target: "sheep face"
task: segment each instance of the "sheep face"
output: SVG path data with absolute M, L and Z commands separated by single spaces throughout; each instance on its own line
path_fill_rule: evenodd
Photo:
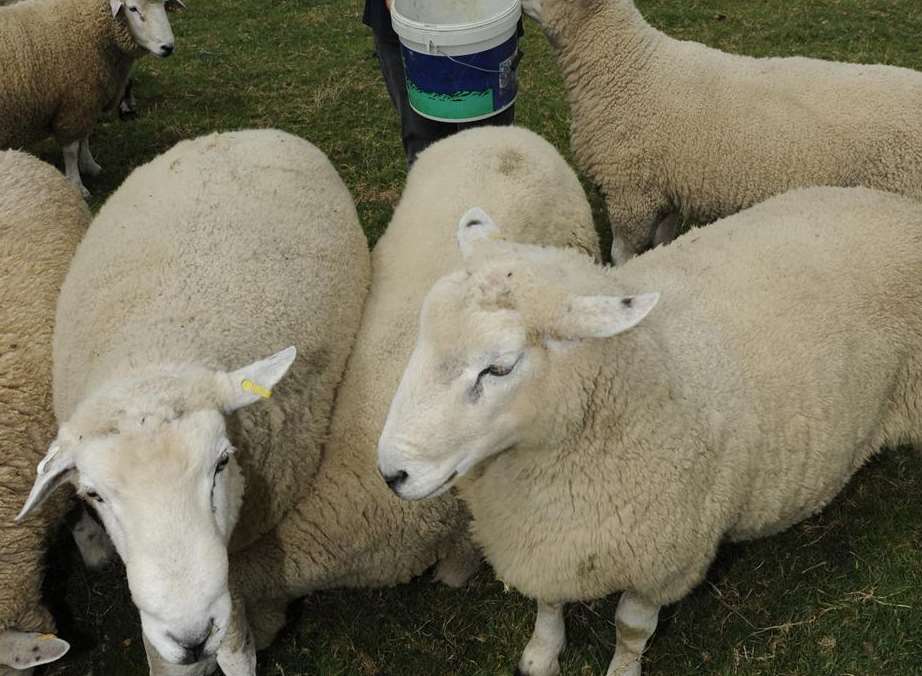
M 553 29 L 566 15 L 568 11 L 577 10 L 581 13 L 608 0 L 522 0 L 522 11 L 534 20 L 550 35 L 554 33 Z
M 227 546 L 240 511 L 244 482 L 227 435 L 224 414 L 264 398 L 295 360 L 293 347 L 235 372 L 216 372 L 201 368 L 178 369 L 117 384 L 83 401 L 59 433 L 42 462 L 32 492 L 17 520 L 22 519 L 59 485 L 71 482 L 79 494 L 98 514 L 124 562 L 133 599 L 140 612 L 144 634 L 163 659 L 176 664 L 190 664 L 215 654 L 231 619 Z
M 493 240 L 499 229 L 481 210 L 472 210 L 462 219 L 458 236 L 467 269 L 442 279 L 432 288 L 423 305 L 417 344 L 393 400 L 378 446 L 379 470 L 390 487 L 404 499 L 421 499 L 441 494 L 473 468 L 514 447 L 553 444 L 565 432 L 555 409 L 569 404 L 568 383 L 579 388 L 578 370 L 587 368 L 584 352 L 594 339 L 611 337 L 636 325 L 657 304 L 657 293 L 630 297 L 574 295 L 573 269 L 593 265 L 582 255 L 567 251 Z
M 465 273 L 444 279 L 435 286 L 424 305 L 418 342 L 391 406 L 379 446 L 379 469 L 393 490 L 405 499 L 420 499 L 442 494 L 458 478 L 485 459 L 517 443 L 523 426 L 527 425 L 533 413 L 527 393 L 533 390 L 542 355 L 529 344 L 524 325 L 516 312 L 508 310 L 486 312 L 464 306 Z
M 118 433 L 74 443 L 71 430 L 61 430 L 58 454 L 67 457 L 78 494 L 97 512 L 124 563 L 133 601 L 139 609 L 144 633 L 163 658 L 173 663 L 192 663 L 216 651 L 230 619 L 227 543 L 238 515 L 243 484 L 225 430 L 224 416 L 214 410 L 203 410 L 167 420 L 146 413 L 132 425 L 121 422 Z
M 538 23 L 553 45 L 559 46 L 558 42 L 561 30 L 569 26 L 578 26 L 583 24 L 586 20 L 609 4 L 615 2 L 622 4 L 631 0 L 522 0 L 522 11 Z
M 540 24 L 542 23 L 542 10 L 543 0 L 522 0 L 522 9 L 527 15 Z
M 166 3 L 162 0 L 110 0 L 110 7 L 114 18 L 118 18 L 121 13 L 133 38 L 138 45 L 158 57 L 169 57 L 175 49 L 175 42 L 173 33 L 167 13 Z

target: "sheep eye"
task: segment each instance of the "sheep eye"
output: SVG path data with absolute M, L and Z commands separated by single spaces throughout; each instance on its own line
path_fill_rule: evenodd
M 499 365 L 492 365 L 479 373 L 478 380 L 488 375 L 496 377 L 501 377 L 509 375 L 512 372 L 514 365 L 507 367 Z
M 94 491 L 87 491 L 85 494 L 86 497 L 93 500 L 98 503 L 103 503 L 104 501 L 102 497 L 98 493 Z
M 229 461 L 229 455 L 224 453 L 215 468 L 215 475 L 220 474 L 226 467 Z

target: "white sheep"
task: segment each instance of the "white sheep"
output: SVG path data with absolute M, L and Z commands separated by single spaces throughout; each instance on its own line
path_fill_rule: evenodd
M 402 498 L 417 499 L 442 493 L 456 483 L 473 516 L 472 532 L 500 579 L 539 603 L 535 631 L 519 664 L 520 674 L 546 676 L 558 673 L 557 655 L 564 645 L 563 604 L 623 591 L 616 615 L 617 645 L 608 676 L 639 676 L 641 654 L 656 625 L 659 607 L 680 600 L 702 579 L 722 539 L 743 540 L 775 533 L 821 510 L 880 446 L 922 442 L 922 214 L 915 200 L 861 188 L 811 188 L 782 195 L 615 268 L 602 268 L 574 252 L 486 240 L 497 228 L 482 214 L 459 234 L 467 268 L 438 282 L 423 305 L 418 343 L 393 402 L 379 446 L 380 471 Z
M 578 164 L 604 191 L 614 237 L 612 255 L 617 262 L 674 237 L 679 217 L 706 223 L 793 188 L 815 185 L 866 186 L 922 198 L 922 73 L 894 66 L 849 64 L 802 58 L 754 58 L 724 53 L 697 43 L 672 39 L 647 24 L 631 0 L 523 0 L 523 10 L 539 21 L 558 52 L 572 114 L 571 144 Z
M 267 645 L 283 623 L 285 606 L 291 599 L 325 588 L 382 586 L 403 583 L 437 563 L 436 578 L 451 585 L 463 584 L 480 557 L 472 554 L 465 535 L 468 518 L 459 501 L 448 497 L 423 504 L 402 503 L 381 482 L 375 471 L 377 441 L 391 400 L 414 344 L 419 310 L 426 292 L 438 278 L 462 264 L 454 243 L 457 218 L 475 203 L 485 204 L 505 219 L 511 235 L 524 241 L 573 246 L 598 257 L 598 242 L 589 205 L 575 173 L 549 143 L 527 129 L 499 127 L 467 130 L 436 143 L 419 155 L 389 226 L 373 251 L 371 288 L 358 335 L 337 397 L 329 437 L 322 461 L 305 486 L 299 502 L 268 535 L 231 559 L 231 574 L 245 599 L 258 648 Z
M 224 640 L 218 660 L 226 674 L 248 673 L 236 652 L 252 660 L 252 647 L 228 587 L 228 549 L 242 549 L 268 532 L 284 516 L 317 469 L 336 391 L 359 323 L 369 278 L 369 254 L 350 193 L 324 154 L 307 142 L 277 130 L 217 134 L 181 143 L 132 173 L 101 209 L 81 243 L 60 293 L 54 339 L 54 406 L 60 429 L 41 465 L 21 520 L 61 483 L 71 483 L 99 515 L 125 564 L 133 600 L 139 609 L 151 662 L 188 663 L 211 660 Z M 288 344 L 296 346 L 264 360 L 251 361 Z M 268 398 L 290 366 L 290 374 Z
M 0 124 L 0 148 L 20 147 L 41 140 L 51 133 L 62 147 L 66 174 L 85 197 L 90 196 L 81 179 L 81 172 L 93 176 L 102 171 L 90 152 L 89 138 L 100 112 L 113 109 L 122 100 L 132 63 L 147 52 L 165 58 L 174 52 L 174 38 L 163 0 L 22 0 L 0 10 Z M 180 5 L 179 0 L 165 0 Z
M 17 674 L 61 657 L 68 649 L 68 643 L 46 635 L 55 629 L 53 620 L 41 602 L 41 585 L 44 574 L 45 543 L 50 526 L 63 516 L 66 505 L 63 495 L 45 505 L 38 517 L 25 526 L 14 526 L 13 519 L 29 492 L 34 467 L 54 433 L 54 420 L 51 403 L 51 367 L 52 333 L 57 296 L 70 261 L 90 218 L 87 208 L 71 184 L 52 167 L 27 154 L 16 151 L 0 152 L 0 357 L 0 553 L 0 675 Z

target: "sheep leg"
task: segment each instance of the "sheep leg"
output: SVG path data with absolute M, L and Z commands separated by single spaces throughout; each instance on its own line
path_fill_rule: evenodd
M 612 261 L 615 266 L 621 266 L 633 257 L 635 253 L 630 245 L 621 237 L 613 231 L 611 250 L 611 257 Z
M 532 636 L 523 653 L 516 671 L 516 676 L 557 676 L 560 672 L 558 657 L 564 648 L 566 643 L 564 620 L 563 616 L 564 604 L 546 604 L 538 601 L 535 626 Z
M 658 619 L 659 607 L 630 592 L 623 592 L 619 601 L 615 619 L 617 639 L 615 653 L 607 672 L 606 676 L 641 676 L 641 657 L 648 641 L 656 629 Z
M 79 519 L 72 528 L 72 535 L 82 558 L 86 566 L 91 569 L 99 569 L 105 566 L 111 559 L 115 552 L 113 545 L 105 530 L 92 516 L 86 508 L 81 503 Z
M 672 242 L 675 238 L 677 234 L 679 225 L 679 217 L 678 213 L 673 212 L 660 219 L 654 230 L 653 245 L 655 247 Z
M 62 149 L 65 167 L 65 175 L 78 190 L 84 198 L 88 198 L 90 193 L 83 184 L 79 169 L 79 162 L 80 140 L 76 140 L 71 143 L 64 145 Z
M 463 587 L 480 566 L 481 556 L 478 550 L 467 536 L 459 536 L 449 543 L 444 554 L 437 563 L 434 576 L 434 580 L 453 588 Z
M 133 80 L 130 75 L 130 70 L 118 96 L 118 114 L 120 118 L 124 120 L 133 118 L 137 116 L 136 101 L 133 91 Z
M 233 600 L 233 605 L 230 623 L 217 653 L 217 662 L 225 676 L 256 676 L 256 661 L 255 644 L 252 633 L 246 618 L 245 605 L 236 595 Z
M 612 230 L 612 245 L 611 254 L 613 262 L 617 265 L 621 265 L 634 256 L 643 252 L 659 243 L 656 238 L 661 235 L 664 242 L 671 241 L 670 235 L 674 239 L 677 215 L 669 202 L 660 194 L 647 192 L 639 193 L 631 186 L 609 186 L 605 188 L 606 195 L 619 195 L 617 201 L 607 198 L 606 203 Z M 658 232 L 662 226 L 662 233 Z
M 268 647 L 272 643 L 287 621 L 287 612 L 288 602 L 284 599 L 279 600 L 265 600 L 257 602 L 247 603 L 246 608 L 248 621 L 256 649 L 261 650 Z
M 89 144 L 89 136 L 80 141 L 78 166 L 81 173 L 85 173 L 94 177 L 99 175 L 101 168 L 92 156 Z

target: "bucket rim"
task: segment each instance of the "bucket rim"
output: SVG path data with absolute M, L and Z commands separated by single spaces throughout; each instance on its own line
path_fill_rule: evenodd
M 504 10 L 490 17 L 471 23 L 437 24 L 415 21 L 399 13 L 396 0 L 391 7 L 391 12 L 393 23 L 402 25 L 415 30 L 439 33 L 451 33 L 482 28 L 506 19 L 512 14 L 521 14 L 521 5 L 518 0 L 514 1 Z

